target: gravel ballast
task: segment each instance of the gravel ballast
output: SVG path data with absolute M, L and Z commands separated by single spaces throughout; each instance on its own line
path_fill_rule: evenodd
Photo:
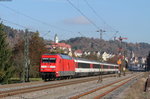
M 19 95 L 12 96 L 3 98 L 6 99 L 68 99 L 70 97 L 81 94 L 82 93 L 96 88 L 100 86 L 102 86 L 112 82 L 123 78 L 129 77 L 132 75 L 130 74 L 126 75 L 128 76 L 116 77 L 112 77 L 103 79 L 102 83 L 97 83 L 98 80 L 87 82 L 82 83 L 78 84 L 75 84 L 61 87 L 49 89 L 39 91 L 28 93 L 23 94 Z M 76 79 L 72 79 L 72 81 L 74 80 Z M 127 87 L 126 85 L 125 88 Z M 121 92 L 120 90 L 119 92 Z M 111 97 L 110 99 L 112 99 Z

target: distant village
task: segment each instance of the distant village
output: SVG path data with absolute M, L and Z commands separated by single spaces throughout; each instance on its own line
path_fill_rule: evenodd
M 72 49 L 71 45 L 64 43 L 59 43 L 59 39 L 57 35 L 57 33 L 54 38 L 54 41 L 50 43 L 49 42 L 46 46 L 46 48 L 51 52 L 58 50 L 62 50 L 63 52 L 64 53 L 69 55 L 70 56 L 82 58 L 82 56 L 94 55 L 98 57 L 101 57 L 103 61 L 107 61 L 109 59 L 114 57 L 116 55 L 111 53 L 110 53 L 103 51 L 104 52 L 98 51 L 82 51 L 81 49 L 73 50 Z M 146 57 L 136 57 L 134 53 L 135 52 L 131 52 L 130 57 L 131 58 L 125 57 L 125 60 L 129 63 L 130 63 L 131 66 L 136 66 L 145 68 L 146 61 Z

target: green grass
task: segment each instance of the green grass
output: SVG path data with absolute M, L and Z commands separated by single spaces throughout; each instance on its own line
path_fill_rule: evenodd
M 21 82 L 19 78 L 12 78 L 9 80 L 9 84 L 18 83 L 22 83 L 22 80 Z M 30 78 L 30 82 L 41 81 L 43 80 L 40 78 Z
M 30 78 L 31 81 L 42 81 L 42 78 Z

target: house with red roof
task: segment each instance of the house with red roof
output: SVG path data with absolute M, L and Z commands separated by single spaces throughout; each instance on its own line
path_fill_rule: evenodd
M 64 53 L 69 53 L 67 54 L 72 55 L 72 52 L 71 45 L 64 43 L 59 43 L 57 33 L 54 38 L 54 42 L 50 42 L 52 43 L 46 45 L 46 48 L 50 50 L 51 51 L 53 51 L 59 49 L 64 51 Z
M 64 43 L 51 43 L 51 47 L 52 49 L 56 49 L 59 48 L 59 49 L 71 51 L 71 45 Z
M 77 57 L 82 57 L 83 53 L 82 50 L 79 49 L 74 51 L 74 55 Z

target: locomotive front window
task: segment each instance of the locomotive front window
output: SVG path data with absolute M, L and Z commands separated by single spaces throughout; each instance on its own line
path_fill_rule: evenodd
M 42 63 L 56 63 L 56 58 L 42 58 Z

